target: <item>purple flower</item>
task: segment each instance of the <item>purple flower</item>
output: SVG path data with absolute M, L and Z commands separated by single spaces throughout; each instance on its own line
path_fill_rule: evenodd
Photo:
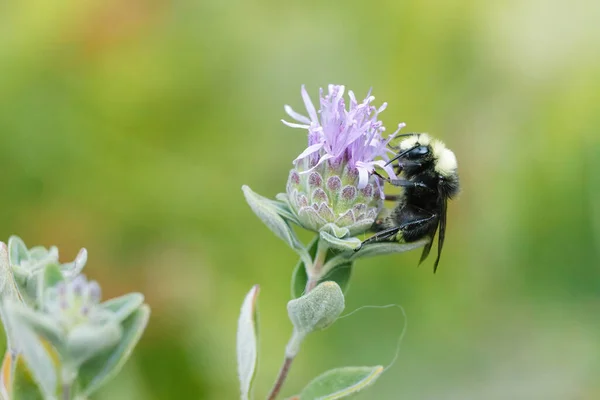
M 384 139 L 381 134 L 386 130 L 382 123 L 378 118 L 379 113 L 385 110 L 387 102 L 377 108 L 371 104 L 375 98 L 368 93 L 366 98 L 360 104 L 352 91 L 348 91 L 349 105 L 347 109 L 343 96 L 346 87 L 340 85 L 329 85 L 327 94 L 320 88 L 320 107 L 317 112 L 303 84 L 301 92 L 309 117 L 297 113 L 289 105 L 285 106 L 285 112 L 298 123 L 293 123 L 282 120 L 288 127 L 308 129 L 308 147 L 298 156 L 294 162 L 304 161 L 307 168 L 300 173 L 309 173 L 316 167 L 326 162 L 334 168 L 344 164 L 358 171 L 358 189 L 365 188 L 369 181 L 369 176 L 374 170 L 376 165 L 382 168 L 389 177 L 396 178 L 391 165 L 385 165 L 389 158 L 387 154 L 393 152 L 386 146 L 405 124 L 401 123 L 396 131 Z M 380 196 L 383 194 L 380 186 Z

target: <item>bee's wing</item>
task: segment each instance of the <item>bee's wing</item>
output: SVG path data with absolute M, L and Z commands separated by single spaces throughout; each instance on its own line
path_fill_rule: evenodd
M 447 196 L 444 194 L 440 196 L 439 203 L 439 224 L 438 247 L 438 254 L 436 260 L 434 264 L 434 274 L 437 269 L 441 254 L 444 242 L 445 236 L 446 224 L 447 218 Z
M 438 221 L 432 231 L 428 234 L 429 240 L 424 247 L 423 250 L 419 263 L 420 264 L 427 258 L 429 254 L 433 244 L 433 240 L 435 236 L 439 223 Z M 434 273 L 437 266 L 437 260 L 436 263 L 434 267 Z M 439 259 L 439 254 L 438 256 L 438 261 Z

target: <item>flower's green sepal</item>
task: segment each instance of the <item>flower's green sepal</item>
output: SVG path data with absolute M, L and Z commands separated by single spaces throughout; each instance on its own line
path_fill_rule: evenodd
M 299 395 L 299 400 L 332 400 L 344 398 L 352 395 L 372 384 L 377 380 L 384 370 L 383 366 L 377 366 L 373 367 L 343 367 L 330 370 L 317 377 L 306 386 Z

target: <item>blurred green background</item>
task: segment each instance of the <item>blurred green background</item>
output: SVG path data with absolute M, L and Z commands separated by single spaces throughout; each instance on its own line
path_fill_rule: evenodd
M 599 1 L 435 1 L 339 2 L 105 0 L 100 2 L 60 1 L 2 1 L 0 17 L 0 238 L 18 233 L 28 245 L 59 245 L 63 260 L 71 260 L 81 246 L 90 250 L 86 275 L 99 281 L 107 298 L 129 291 L 143 291 L 153 311 L 147 331 L 123 372 L 95 399 L 235 399 L 238 395 L 235 361 L 235 331 L 240 302 L 253 284 L 260 283 L 261 358 L 255 393 L 263 399 L 275 377 L 291 328 L 286 316 L 290 276 L 297 257 L 251 213 L 240 191 L 242 183 L 269 197 L 283 190 L 292 159 L 306 147 L 304 132 L 281 125 L 284 103 L 303 111 L 299 90 L 303 82 L 315 100 L 320 85 L 342 83 L 362 97 L 371 86 L 378 103 L 390 103 L 381 120 L 390 128 L 404 120 L 408 131 L 427 131 L 442 139 L 456 152 L 464 191 L 450 206 L 446 247 L 437 275 L 431 273 L 432 259 L 417 269 L 418 252 L 359 261 L 347 297 L 347 311 L 363 305 L 402 304 L 408 316 L 408 328 L 397 363 L 357 399 L 524 399 L 600 399 L 600 5 Z M 294 395 L 313 377 L 332 366 L 385 364 L 391 361 L 403 322 L 398 309 L 362 311 L 309 338 L 294 365 L 283 394 Z

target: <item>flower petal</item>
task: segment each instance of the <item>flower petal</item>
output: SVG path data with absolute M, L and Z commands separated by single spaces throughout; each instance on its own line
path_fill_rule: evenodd
M 311 121 L 310 119 L 294 111 L 289 105 L 285 105 L 284 108 L 285 112 L 291 117 L 297 121 L 300 122 L 310 125 Z
M 305 88 L 305 85 L 302 85 L 301 90 L 301 94 L 307 110 L 312 121 L 317 123 L 318 121 L 317 113 L 313 104 Z
M 323 143 L 317 143 L 315 144 L 310 146 L 306 149 L 298 156 L 296 158 L 294 161 L 304 158 L 311 154 L 315 153 L 323 147 Z
M 282 119 L 281 118 L 281 122 L 290 127 L 295 128 L 309 129 L 310 127 L 309 125 L 305 125 L 301 124 L 293 123 L 288 122 Z

